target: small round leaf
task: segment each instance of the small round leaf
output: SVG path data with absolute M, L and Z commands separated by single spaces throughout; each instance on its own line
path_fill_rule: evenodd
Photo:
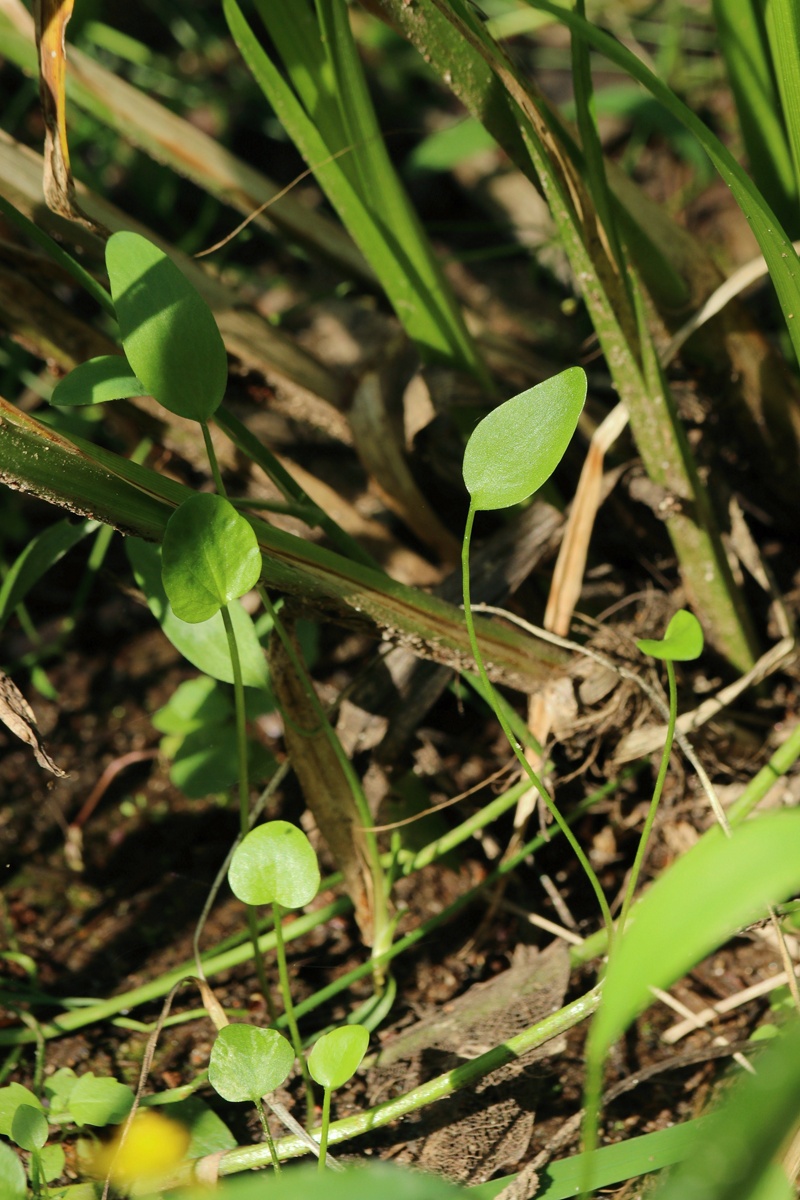
M 148 391 L 166 408 L 177 415 L 204 422 L 213 414 L 223 397 L 227 381 L 227 355 L 215 319 L 206 302 L 168 256 L 150 241 L 135 233 L 126 231 L 113 234 L 106 246 L 106 262 L 116 313 L 127 358 L 134 373 Z
M 574 433 L 587 394 L 587 379 L 582 367 L 572 367 L 510 399 L 488 414 L 476 427 L 467 444 L 463 461 L 463 478 L 476 510 L 500 509 L 522 502 L 541 487 L 558 465 Z
M 365 1054 L 369 1040 L 369 1032 L 361 1025 L 345 1025 L 321 1036 L 315 1044 L 309 1056 L 308 1065 L 312 1078 L 324 1088 L 334 1090 L 343 1086 L 356 1072 Z
M 288 822 L 277 820 L 262 824 L 247 834 L 234 853 L 228 875 L 231 889 L 240 900 L 251 905 L 276 903 L 290 909 L 302 907 L 313 899 L 319 888 L 320 874 L 316 855 L 307 838 L 301 830 Z
M 213 494 L 199 494 L 188 498 L 170 517 L 164 535 L 162 550 L 162 577 L 165 590 L 174 614 L 182 620 L 193 624 L 208 620 L 225 605 L 248 592 L 259 579 L 262 563 L 256 536 L 249 522 L 225 499 Z
M 294 1061 L 294 1051 L 290 1043 L 276 1030 L 259 1028 L 246 1024 L 230 1024 L 221 1029 L 212 1049 L 209 1065 L 209 1082 L 223 1099 L 231 1102 L 250 1101 L 255 1102 L 281 1085 L 291 1071 Z
M 671 618 L 663 639 L 639 639 L 636 643 L 639 650 L 643 653 L 660 660 L 677 661 L 691 661 L 699 658 L 703 651 L 704 639 L 701 625 L 697 618 L 688 610 L 680 610 Z
M 22 1104 L 16 1109 L 12 1123 L 11 1136 L 14 1142 L 23 1149 L 32 1152 L 40 1149 L 45 1145 L 48 1135 L 48 1123 L 41 1110 L 30 1105 Z
M 126 1085 L 110 1077 L 96 1076 L 90 1071 L 80 1077 L 70 1094 L 69 1110 L 77 1124 L 101 1127 L 110 1124 L 117 1124 L 125 1119 L 133 1106 L 134 1098 L 132 1090 Z

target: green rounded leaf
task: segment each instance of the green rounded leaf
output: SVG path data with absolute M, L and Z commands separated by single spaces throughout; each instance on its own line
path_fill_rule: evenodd
M 20 1104 L 16 1110 L 12 1121 L 11 1136 L 14 1142 L 23 1149 L 33 1152 L 40 1149 L 45 1145 L 48 1135 L 48 1123 L 41 1109 L 27 1104 Z
M 10 1136 L 14 1115 L 19 1105 L 27 1105 L 35 1107 L 43 1111 L 42 1105 L 34 1093 L 19 1083 L 14 1082 L 0 1089 L 0 1135 Z
M 463 461 L 463 478 L 476 510 L 494 510 L 520 503 L 540 488 L 552 473 L 563 456 L 575 430 L 587 394 L 587 379 L 582 367 L 572 367 L 510 399 L 491 412 L 477 425 L 467 444 Z
M 204 422 L 213 414 L 223 397 L 227 381 L 227 359 L 224 345 L 213 315 L 206 302 L 167 255 L 144 237 L 128 231 L 113 234 L 106 246 L 106 263 L 116 312 L 126 356 L 134 373 L 144 386 L 165 408 L 178 415 Z
M 361 1025 L 345 1025 L 321 1036 L 315 1044 L 308 1058 L 309 1071 L 313 1079 L 326 1089 L 334 1090 L 340 1088 L 355 1074 L 366 1052 L 369 1040 L 369 1032 Z
M 294 1064 L 294 1051 L 290 1043 L 276 1030 L 259 1028 L 245 1024 L 230 1024 L 220 1030 L 211 1052 L 208 1075 L 210 1083 L 221 1097 L 229 1102 L 254 1101 L 273 1091 L 285 1081 Z
M 276 903 L 290 909 L 302 907 L 313 899 L 319 888 L 320 874 L 316 855 L 307 838 L 301 830 L 288 822 L 277 820 L 260 825 L 247 834 L 234 853 L 228 875 L 230 886 L 235 895 L 244 902 L 252 905 Z
M 119 354 L 94 358 L 78 366 L 57 384 L 50 399 L 50 403 L 56 406 L 76 406 L 91 405 L 150 394 L 131 369 L 126 359 Z
M 702 654 L 704 642 L 702 628 L 698 619 L 688 610 L 680 610 L 671 618 L 663 639 L 638 639 L 636 645 L 641 652 L 659 660 L 678 661 L 691 661 L 697 659 Z
M 101 1127 L 110 1124 L 117 1124 L 124 1120 L 133 1105 L 134 1097 L 132 1090 L 127 1086 L 110 1077 L 96 1077 L 93 1073 L 89 1072 L 80 1077 L 70 1094 L 69 1110 L 77 1124 Z
M 39 1156 L 39 1170 L 46 1182 L 52 1182 L 60 1177 L 64 1171 L 66 1159 L 65 1152 L 62 1146 L 58 1144 L 52 1144 L 43 1148 Z M 4 1194 L 0 1189 L 0 1195 Z
M 259 579 L 262 563 L 256 535 L 248 521 L 224 498 L 211 494 L 200 494 L 189 498 L 170 517 L 164 535 L 162 549 L 162 577 L 165 590 L 173 611 L 178 618 L 189 623 L 208 621 L 222 607 L 249 591 Z
M 207 675 L 226 683 L 233 683 L 233 675 L 227 639 L 221 614 L 217 612 L 206 621 L 195 623 L 183 621 L 175 615 L 168 602 L 162 579 L 160 547 L 128 536 L 125 540 L 125 548 L 138 585 L 144 592 L 150 609 L 168 639 L 189 662 Z M 266 658 L 258 638 L 253 621 L 240 604 L 232 604 L 229 609 L 239 651 L 243 683 L 246 687 L 266 689 L 269 678 Z
M 7 1143 L 0 1142 L 0 1195 L 5 1200 L 24 1200 L 27 1195 L 27 1186 L 24 1168 L 18 1156 Z

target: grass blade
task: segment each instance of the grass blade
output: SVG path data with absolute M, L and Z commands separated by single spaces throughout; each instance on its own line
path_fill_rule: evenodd
M 231 33 L 247 63 L 283 125 L 314 172 L 342 220 L 376 272 L 402 324 L 425 358 L 453 361 L 485 379 L 484 371 L 443 273 L 430 248 L 419 223 L 398 184 L 387 155 L 378 149 L 378 132 L 349 143 L 337 97 L 353 83 L 348 77 L 344 90 L 333 81 L 327 95 L 319 85 L 331 72 L 331 59 L 317 78 L 313 68 L 320 65 L 319 30 L 314 38 L 296 38 L 297 4 L 276 3 L 260 6 L 271 36 L 278 45 L 285 42 L 290 59 L 293 77 L 304 90 L 299 94 L 288 84 L 260 44 L 236 0 L 222 0 Z M 348 157 L 357 143 L 361 163 L 368 152 L 375 158 L 382 153 L 381 172 L 385 173 L 378 204 L 391 186 L 392 218 L 400 223 L 392 226 L 372 209 L 367 195 L 356 186 L 352 163 L 345 167 L 340 156 Z M 343 27 L 336 27 L 337 52 L 342 56 Z M 359 108 L 358 129 L 366 129 L 363 104 Z M 352 70 L 361 66 L 351 55 L 348 61 Z M 364 171 L 368 180 L 372 171 Z

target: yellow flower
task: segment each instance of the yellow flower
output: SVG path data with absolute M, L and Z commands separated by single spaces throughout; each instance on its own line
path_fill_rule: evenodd
M 93 1167 L 101 1178 L 109 1175 L 114 1184 L 123 1188 L 167 1173 L 183 1159 L 189 1146 L 189 1132 L 184 1126 L 152 1110 L 138 1111 L 123 1141 L 123 1125 L 111 1141 L 97 1150 L 93 1156 Z

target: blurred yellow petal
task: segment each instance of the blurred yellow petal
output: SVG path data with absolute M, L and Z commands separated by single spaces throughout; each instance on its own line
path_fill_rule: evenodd
M 180 1163 L 187 1151 L 190 1139 L 188 1130 L 182 1125 L 152 1110 L 138 1112 L 124 1140 L 121 1128 L 112 1141 L 96 1150 L 93 1159 L 93 1166 L 100 1178 L 109 1175 L 114 1185 L 127 1186 L 168 1172 Z

